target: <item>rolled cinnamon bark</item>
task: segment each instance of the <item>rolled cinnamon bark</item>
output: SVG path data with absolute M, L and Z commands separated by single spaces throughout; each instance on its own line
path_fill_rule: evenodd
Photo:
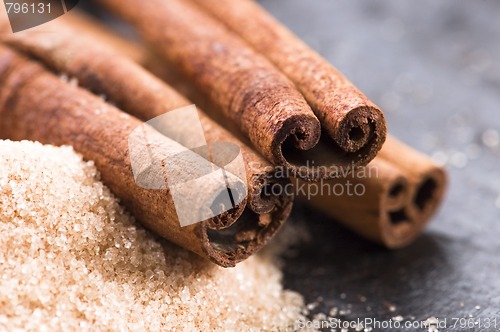
M 406 177 L 400 170 L 384 160 L 377 158 L 367 166 L 359 169 L 348 176 L 333 180 L 322 180 L 316 183 L 305 183 L 299 180 L 296 184 L 300 199 L 310 206 L 315 208 L 334 218 L 345 226 L 363 237 L 391 248 L 401 247 L 411 242 L 420 231 L 420 224 L 416 225 L 408 214 L 407 207 L 407 197 L 411 194 Z
M 257 150 L 273 163 L 287 167 L 295 175 L 308 180 L 337 176 L 339 167 L 350 169 L 355 165 L 365 164 L 372 160 L 385 139 L 385 123 L 382 113 L 376 108 L 361 104 L 360 100 L 352 98 L 351 112 L 343 115 L 341 121 L 335 122 L 321 117 L 322 124 L 292 83 L 271 64 L 223 26 L 203 13 L 192 5 L 183 0 L 171 0 L 167 2 L 161 0 L 139 1 L 99 0 L 98 2 L 132 23 L 162 56 L 183 71 L 237 126 L 249 139 Z M 321 135 L 322 127 L 328 135 Z M 345 90 L 352 89 L 346 85 Z
M 370 163 L 366 169 L 357 170 L 353 175 L 345 178 L 312 184 L 321 187 L 325 184 L 329 189 L 338 186 L 342 188 L 361 186 L 365 191 L 362 196 L 350 195 L 330 195 L 326 194 L 314 195 L 308 200 L 311 205 L 332 216 L 359 234 L 369 239 L 381 243 L 390 248 L 397 248 L 411 243 L 420 233 L 437 209 L 443 197 L 446 186 L 446 175 L 442 167 L 435 164 L 427 157 L 393 138 L 389 138 L 379 155 Z M 209 101 L 201 96 L 190 81 L 183 77 L 171 67 L 157 61 L 149 56 L 149 63 L 144 64 L 184 94 L 192 97 L 205 107 L 210 109 Z M 264 190 L 264 196 L 272 194 L 271 185 Z M 147 52 L 142 49 L 141 61 L 148 58 Z M 127 54 L 127 48 L 118 50 L 123 54 Z M 298 181 L 299 186 L 309 186 L 302 181 Z M 100 39 L 98 34 L 93 37 Z M 366 174 L 372 175 L 367 178 Z
M 295 185 L 302 188 L 311 186 L 316 188 L 341 186 L 346 189 L 348 185 L 353 188 L 359 184 L 366 188 L 366 193 L 361 196 L 351 195 L 337 195 L 319 194 L 305 197 L 300 190 L 296 190 L 300 199 L 315 208 L 334 218 L 363 237 L 381 244 L 389 248 L 399 248 L 409 244 L 419 235 L 435 213 L 442 201 L 446 187 L 446 173 L 443 168 L 433 162 L 426 156 L 400 142 L 396 138 L 389 136 L 378 156 L 363 169 L 355 171 L 353 176 L 342 176 L 338 179 L 319 179 L 319 183 L 302 181 L 295 178 Z M 190 82 L 172 68 L 159 64 L 153 56 L 146 64 L 148 68 L 161 78 L 206 109 L 213 107 L 208 100 L 204 99 Z M 376 178 L 364 178 L 358 175 L 367 174 L 377 174 Z M 228 126 L 224 119 L 217 118 L 218 122 Z M 414 202 L 421 201 L 421 209 Z
M 371 102 L 329 63 L 270 15 L 253 0 L 189 0 L 221 22 L 267 58 L 295 84 L 307 100 L 325 128 L 333 135 L 342 127 L 342 122 L 360 112 L 368 119 L 367 123 L 351 130 L 352 137 L 359 139 L 352 145 L 358 149 L 371 140 L 373 132 L 377 132 L 377 121 L 372 119 L 382 116 L 375 105 Z M 405 214 L 412 215 L 413 223 L 420 225 L 426 223 L 436 210 L 443 197 L 446 186 L 446 176 L 444 170 L 425 156 L 399 142 L 391 137 L 384 146 L 372 165 L 379 167 L 385 182 L 395 174 L 378 159 L 382 158 L 400 169 L 400 174 L 407 180 L 409 189 L 412 193 L 406 203 Z M 412 239 L 411 232 L 417 234 L 422 227 L 417 226 L 403 238 Z M 388 195 L 385 190 L 377 189 L 383 197 Z M 339 208 L 341 204 L 337 205 L 333 202 L 331 209 Z M 354 226 L 359 223 L 352 218 L 346 218 L 353 220 Z M 388 210 L 384 206 L 381 211 Z M 336 216 L 341 215 L 335 211 Z
M 389 248 L 398 248 L 406 246 L 416 239 L 435 213 L 442 201 L 446 187 L 446 174 L 443 168 L 433 162 L 429 158 L 410 147 L 389 136 L 378 156 L 364 168 L 356 170 L 353 175 L 342 176 L 338 179 L 318 179 L 319 183 L 295 179 L 296 192 L 301 200 L 332 217 L 363 237 L 381 244 Z M 194 86 L 172 68 L 161 66 L 153 58 L 147 63 L 148 69 L 152 71 L 198 104 L 203 106 L 205 110 L 214 107 L 197 92 Z M 317 194 L 308 197 L 308 188 L 312 187 L 315 193 L 319 188 L 340 186 L 345 189 L 349 186 L 353 188 L 360 184 L 366 191 L 362 196 L 343 194 L 322 194 L 320 189 Z M 375 174 L 377 177 L 365 178 L 363 174 Z M 227 126 L 223 119 L 218 117 L 217 121 Z M 306 187 L 306 195 L 298 189 Z M 421 204 L 422 208 L 418 208 L 417 201 Z
M 95 29 L 80 31 L 72 24 L 53 22 L 51 26 L 57 33 L 46 34 L 30 33 L 4 34 L 0 39 L 13 47 L 35 57 L 58 72 L 65 73 L 78 79 L 80 85 L 98 94 L 103 95 L 121 109 L 145 121 L 192 104 L 192 103 L 169 86 L 126 57 L 103 44 L 110 38 Z M 198 113 L 207 143 L 230 142 L 240 147 L 246 166 L 246 173 L 249 192 L 248 204 L 254 213 L 261 214 L 275 213 L 281 219 L 285 219 L 284 208 L 294 199 L 285 195 L 277 196 L 264 196 L 260 194 L 265 186 L 282 185 L 289 183 L 289 179 L 278 179 L 273 176 L 274 169 L 272 165 L 222 127 L 199 110 Z M 189 128 L 182 128 L 183 120 L 179 118 L 178 129 L 189 132 Z M 126 49 L 114 42 L 114 47 L 129 54 Z M 82 19 L 76 27 L 91 25 Z M 79 38 L 74 38 L 75 33 L 79 33 Z M 97 33 L 100 38 L 93 38 Z
M 326 131 L 337 140 L 340 147 L 346 151 L 361 154 L 375 156 L 382 146 L 386 131 L 383 112 L 363 94 L 336 69 L 252 0 L 189 0 L 212 15 L 268 59 L 294 83 L 309 103 Z
M 86 158 L 94 161 L 104 182 L 121 200 L 126 207 L 146 226 L 169 240 L 222 266 L 229 267 L 244 259 L 264 245 L 279 228 L 291 207 L 290 200 L 279 210 L 256 217 L 252 211 L 245 210 L 246 199 L 242 199 L 237 205 L 216 217 L 185 227 L 180 227 L 170 189 L 147 190 L 136 185 L 129 150 L 130 134 L 137 128 L 141 128 L 147 136 L 149 146 L 153 146 L 170 155 L 176 152 L 185 152 L 186 149 L 133 117 L 124 113 L 83 89 L 69 85 L 39 65 L 0 45 L 0 134 L 3 138 L 36 140 L 45 143 L 59 145 L 70 144 Z M 175 171 L 193 172 L 193 177 L 199 175 L 200 167 L 209 162 L 194 153 L 185 158 L 166 159 L 162 161 Z M 215 190 L 214 179 L 209 174 L 199 186 L 200 192 Z M 154 150 L 143 151 L 144 166 L 148 166 L 149 153 Z M 239 179 L 229 174 L 227 180 L 238 185 Z
M 435 163 L 429 158 L 393 138 L 388 138 L 379 155 L 367 166 L 358 170 L 352 174 L 341 179 L 325 181 L 321 186 L 329 188 L 330 192 L 324 190 L 317 195 L 300 197 L 308 204 L 331 216 L 360 235 L 364 237 L 393 249 L 403 247 L 414 241 L 421 233 L 442 202 L 447 184 L 446 173 L 443 168 Z M 333 190 L 337 186 L 342 189 Z
M 411 192 L 407 204 L 409 213 L 416 219 L 426 221 L 430 219 L 435 213 L 442 201 L 447 187 L 447 175 L 445 169 L 441 166 L 432 161 L 432 159 L 407 145 L 393 137 L 389 136 L 386 142 L 378 157 L 387 161 L 399 168 L 402 172 L 406 174 Z

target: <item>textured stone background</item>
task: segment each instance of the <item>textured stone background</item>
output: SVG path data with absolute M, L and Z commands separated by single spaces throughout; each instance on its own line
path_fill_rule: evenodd
M 308 302 L 315 302 L 320 295 L 323 299 L 316 310 L 328 313 L 332 306 L 342 309 L 346 320 L 368 317 L 386 319 L 399 315 L 420 320 L 433 316 L 444 318 L 497 318 L 497 328 L 454 329 L 450 327 L 445 331 L 500 331 L 500 146 L 498 140 L 500 125 L 500 1 L 420 0 L 349 1 L 345 0 L 260 0 L 267 9 L 310 45 L 328 59 L 375 102 L 385 110 L 391 133 L 434 158 L 447 163 L 451 177 L 447 201 L 423 236 L 409 248 L 397 251 L 388 251 L 368 243 L 321 215 L 299 206 L 295 210 L 295 219 L 307 220 L 313 235 L 312 242 L 298 246 L 300 251 L 285 260 L 286 286 L 304 294 Z M 395 306 L 394 313 L 389 310 L 390 304 Z

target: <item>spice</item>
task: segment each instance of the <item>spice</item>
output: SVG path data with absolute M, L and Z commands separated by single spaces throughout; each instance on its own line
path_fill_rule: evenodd
M 353 185 L 359 184 L 367 188 L 362 197 L 344 195 L 328 198 L 323 195 L 311 199 L 311 204 L 334 216 L 349 227 L 364 236 L 393 248 L 403 246 L 409 243 L 418 235 L 434 213 L 442 200 L 446 185 L 446 175 L 443 169 L 434 163 L 427 157 L 390 137 L 382 148 L 386 133 L 381 111 L 330 64 L 270 15 L 254 1 L 248 0 L 235 1 L 229 0 L 189 0 L 200 8 L 214 17 L 256 49 L 268 59 L 294 83 L 305 97 L 318 117 L 324 129 L 333 137 L 342 139 L 346 136 L 343 125 L 344 121 L 360 121 L 358 125 L 349 129 L 350 140 L 340 142 L 340 146 L 360 152 L 372 148 L 370 161 L 380 149 L 379 154 L 367 168 L 378 172 L 379 179 L 361 179 L 354 173 Z M 331 180 L 330 185 L 339 184 L 346 185 L 347 179 Z
M 130 46 L 123 40 L 109 33 L 103 34 L 92 22 L 85 19 L 78 19 L 76 26 L 71 19 L 68 23 L 51 22 L 51 28 L 59 32 L 51 34 L 23 33 L 3 36 L 3 40 L 11 46 L 38 59 L 55 71 L 66 73 L 78 79 L 80 85 L 99 95 L 105 95 L 108 100 L 122 110 L 144 121 L 150 120 L 174 110 L 193 104 L 172 88 L 128 58 L 120 54 L 122 52 L 133 57 L 128 50 Z M 263 195 L 262 191 L 267 186 L 287 186 L 289 179 L 279 179 L 274 176 L 274 169 L 270 163 L 220 125 L 205 115 L 203 111 L 198 109 L 198 114 L 204 137 L 208 145 L 231 142 L 240 148 L 246 167 L 246 178 L 248 186 L 248 208 L 254 213 L 263 215 L 260 219 L 269 218 L 286 219 L 292 199 L 283 190 L 281 195 Z M 176 118 L 174 136 L 190 139 L 197 136 L 196 128 L 184 118 Z M 107 47 L 107 39 L 117 39 L 113 47 L 119 52 Z M 141 53 L 141 49 L 137 47 L 134 55 Z M 86 28 L 78 31 L 74 26 Z M 79 33 L 79 38 L 74 38 L 75 33 Z M 211 161 L 217 163 L 216 157 Z M 218 164 L 221 168 L 227 165 Z
M 280 212 L 283 216 L 264 217 L 262 222 L 252 214 L 244 213 L 246 200 L 219 216 L 200 223 L 180 228 L 172 198 L 168 190 L 151 190 L 143 189 L 136 185 L 129 156 L 128 143 L 129 134 L 137 127 L 142 126 L 142 122 L 122 112 L 81 88 L 70 86 L 37 64 L 1 46 L 0 51 L 0 92 L 0 113 L 2 117 L 0 132 L 6 137 L 19 140 L 28 139 L 58 145 L 70 144 L 87 159 L 94 160 L 104 182 L 121 199 L 123 203 L 144 225 L 173 242 L 213 261 L 222 266 L 233 266 L 259 249 L 275 234 L 288 214 L 292 204 L 285 205 Z M 144 126 L 151 144 L 173 152 L 185 150 L 179 144 L 156 132 L 148 126 Z M 194 155 L 195 160 L 172 160 L 173 166 L 183 171 L 197 172 L 195 165 L 202 165 L 208 161 Z M 198 190 L 204 191 L 214 191 L 221 190 L 208 179 Z M 252 230 L 252 236 L 248 238 L 248 230 Z M 237 182 L 238 178 L 230 178 Z M 246 235 L 241 237 L 242 231 Z
M 257 51 L 268 59 L 294 83 L 309 103 L 321 123 L 322 127 L 335 141 L 340 149 L 348 154 L 359 155 L 355 160 L 363 164 L 373 159 L 382 146 L 386 135 L 386 128 L 383 113 L 364 95 L 336 69 L 263 9 L 255 1 L 249 0 L 234 1 L 230 0 L 190 0 L 200 8 L 211 15 L 248 43 Z
M 85 161 L 70 147 L 54 147 L 26 141 L 22 142 L 0 141 L 0 304 L 0 330 L 99 331 L 234 331 L 289 330 L 300 317 L 303 300 L 299 294 L 284 290 L 281 284 L 282 273 L 272 262 L 272 256 L 258 254 L 239 264 L 233 269 L 224 269 L 161 239 L 143 228 L 118 204 L 118 200 L 99 179 L 99 173 L 92 161 Z
M 295 175 L 308 180 L 336 176 L 339 167 L 351 169 L 353 165 L 366 164 L 373 158 L 385 139 L 385 122 L 381 112 L 369 107 L 361 106 L 360 100 L 351 100 L 354 110 L 342 116 L 343 121 L 335 122 L 315 115 L 294 84 L 282 74 L 264 57 L 253 50 L 239 38 L 213 19 L 188 2 L 177 0 L 166 2 L 159 0 L 144 2 L 109 0 L 101 0 L 100 3 L 133 24 L 139 31 L 157 50 L 162 57 L 183 72 L 219 109 L 252 143 L 255 149 L 274 164 L 284 166 Z M 321 128 L 329 134 L 321 136 Z

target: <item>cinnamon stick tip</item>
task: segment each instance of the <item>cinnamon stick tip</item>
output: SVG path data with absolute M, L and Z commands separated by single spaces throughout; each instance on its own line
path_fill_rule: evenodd
M 448 177 L 445 169 L 439 166 L 435 166 L 426 172 L 415 186 L 412 198 L 412 209 L 416 215 L 421 218 L 430 219 L 437 211 L 443 200 L 448 184 Z
M 394 210 L 399 208 L 404 205 L 410 194 L 410 190 L 408 180 L 404 176 L 400 175 L 400 176 L 395 177 L 392 181 L 388 183 L 383 193 L 383 199 L 382 204 L 389 210 Z
M 283 205 L 283 202 L 293 200 L 294 196 L 293 191 L 287 190 L 290 188 L 291 182 L 288 178 L 284 178 L 277 172 L 273 171 L 260 175 L 256 174 L 252 179 L 251 189 L 249 193 L 252 197 L 248 201 L 249 205 L 254 212 L 260 214 L 272 212 L 277 206 Z
M 347 153 L 354 153 L 360 155 L 363 163 L 367 163 L 375 157 L 382 147 L 387 137 L 387 130 L 385 118 L 383 112 L 375 106 L 365 105 L 353 109 L 342 118 L 338 126 L 338 133 L 333 136 L 337 144 Z
M 293 204 L 292 199 L 284 199 L 271 213 L 258 214 L 247 207 L 241 217 L 228 227 L 223 229 L 214 229 L 209 226 L 207 222 L 203 222 L 198 225 L 195 231 L 201 242 L 201 246 L 203 251 L 212 262 L 223 267 L 234 267 L 238 263 L 244 260 L 264 247 L 269 241 L 279 230 L 291 212 Z
M 396 249 L 404 247 L 410 244 L 420 235 L 422 231 L 436 213 L 442 202 L 447 188 L 447 175 L 443 168 L 436 166 L 427 171 L 417 182 L 410 186 L 408 192 L 409 196 L 405 200 L 411 202 L 408 204 L 401 204 L 400 208 L 396 208 L 388 211 L 385 218 L 381 218 L 382 225 L 382 241 L 387 248 Z M 398 185 L 394 184 L 388 193 L 390 198 L 392 190 L 398 191 Z
M 317 145 L 321 136 L 321 125 L 318 119 L 313 115 L 307 115 L 301 114 L 288 117 L 281 125 L 273 139 L 271 147 L 274 152 L 273 154 L 278 160 L 275 161 L 276 164 L 284 165 L 290 169 L 294 168 L 285 157 L 283 153 L 283 146 L 289 144 L 300 150 L 307 150 L 311 149 Z
M 408 212 L 407 203 L 411 196 L 411 192 L 410 185 L 407 178 L 403 176 L 397 176 L 387 183 L 382 192 L 381 206 L 380 213 L 382 214 L 379 220 L 381 231 L 379 241 L 385 246 L 392 249 L 400 248 L 410 243 L 417 235 L 420 232 L 414 228 L 415 224 Z

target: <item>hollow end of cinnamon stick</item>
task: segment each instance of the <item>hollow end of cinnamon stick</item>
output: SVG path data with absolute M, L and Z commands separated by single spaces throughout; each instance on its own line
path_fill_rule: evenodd
M 392 249 L 396 249 L 406 246 L 415 240 L 421 233 L 424 226 L 420 220 L 416 218 L 410 211 L 409 202 L 412 196 L 412 187 L 406 176 L 402 173 L 398 173 L 393 170 L 394 178 L 384 182 L 379 202 L 379 213 L 377 223 L 377 231 L 365 235 L 374 241 L 380 243 L 386 247 Z M 376 160 L 376 163 L 380 165 L 383 161 Z
M 375 206 L 374 211 L 379 211 L 372 216 L 368 211 L 357 216 L 358 219 L 365 219 L 362 221 L 356 221 L 353 216 L 349 218 L 338 217 L 346 226 L 354 230 L 359 234 L 373 241 L 392 249 L 403 247 L 413 241 L 420 234 L 421 229 L 409 212 L 408 202 L 412 193 L 410 184 L 407 178 L 397 169 L 381 160 L 375 160 L 371 165 L 377 167 L 381 181 L 376 180 L 371 182 L 366 182 L 367 196 L 371 199 L 375 196 L 374 202 Z M 362 201 L 357 204 L 364 204 Z
M 383 243 L 389 248 L 396 249 L 406 246 L 415 240 L 421 233 L 441 204 L 446 190 L 446 174 L 443 169 L 437 167 L 430 170 L 423 175 L 420 180 L 411 184 L 409 190 L 409 195 L 407 201 L 400 209 L 389 209 L 386 215 L 381 218 L 383 233 Z
M 392 207 L 388 204 L 388 211 L 381 219 L 382 226 L 383 231 L 382 236 L 383 243 L 388 247 L 394 249 L 406 246 L 415 240 L 436 213 L 443 200 L 447 185 L 447 177 L 444 169 L 436 165 L 430 164 L 428 170 L 424 172 L 416 179 L 413 177 L 409 176 L 408 187 L 408 194 L 402 205 L 397 204 Z M 399 186 L 397 185 L 391 190 L 400 191 Z M 389 191 L 389 201 L 391 196 L 391 191 Z
M 238 262 L 242 261 L 258 251 L 277 233 L 291 212 L 292 206 L 292 200 L 285 200 L 271 212 L 267 213 L 257 214 L 249 208 L 246 208 L 242 215 L 232 224 L 228 227 L 223 229 L 217 229 L 210 228 L 208 222 L 203 222 L 197 227 L 196 232 L 202 243 L 202 249 L 211 261 L 223 267 L 234 267 Z
M 288 135 L 283 141 L 282 136 L 277 137 L 277 141 L 281 148 L 282 162 L 290 169 L 293 176 L 297 176 L 307 181 L 316 181 L 322 179 L 329 179 L 337 177 L 339 173 L 346 173 L 352 171 L 359 166 L 365 165 L 375 158 L 385 141 L 387 132 L 383 113 L 375 107 L 363 106 L 346 113 L 335 129 L 337 133 L 331 134 L 328 126 L 323 123 L 323 129 L 318 142 L 307 149 L 297 149 L 296 135 Z M 296 133 L 289 128 L 288 132 Z
M 203 251 L 212 262 L 224 267 L 233 267 L 239 262 L 244 260 L 261 249 L 279 230 L 290 214 L 293 204 L 294 196 L 285 189 L 290 185 L 290 181 L 277 176 L 272 168 L 264 168 L 261 172 L 255 173 L 250 180 L 248 197 L 246 201 L 247 205 L 243 212 L 237 219 L 223 214 L 215 218 L 201 223 L 196 232 L 201 241 Z
M 392 249 L 400 248 L 409 244 L 421 234 L 423 228 L 429 220 L 430 213 L 426 215 L 414 213 L 412 206 L 415 195 L 414 183 L 411 176 L 402 169 L 387 161 L 378 157 L 366 167 L 360 168 L 351 175 L 345 178 L 326 181 L 326 189 L 340 185 L 344 190 L 350 186 L 364 188 L 362 196 L 344 193 L 340 195 L 331 194 L 331 192 L 322 190 L 320 195 L 308 197 L 301 197 L 306 203 L 330 216 L 363 237 Z M 440 200 L 439 196 L 436 192 L 433 198 Z M 296 180 L 299 185 L 302 180 Z
M 256 173 L 251 177 L 249 185 L 250 190 L 249 193 L 248 203 L 252 211 L 258 214 L 268 214 L 275 210 L 278 207 L 287 205 L 289 201 L 293 201 L 294 197 L 293 193 L 286 190 L 291 184 L 289 179 L 277 175 L 273 168 L 268 171 L 264 170 L 266 172 L 260 172 Z
M 407 180 L 402 176 L 397 176 L 392 182 L 388 183 L 387 187 L 384 191 L 383 196 L 383 205 L 390 211 L 398 209 L 404 205 L 406 200 L 409 195 L 409 185 Z
M 421 229 L 410 216 L 406 205 L 393 210 L 382 211 L 379 222 L 380 224 L 380 238 L 379 242 L 388 248 L 395 249 L 403 247 L 411 243 L 414 239 L 420 235 Z
M 390 163 L 401 170 L 407 177 L 410 187 L 410 194 L 405 212 L 410 218 L 416 230 L 422 230 L 436 213 L 444 198 L 446 192 L 448 180 L 446 170 L 441 166 L 432 161 L 429 157 L 412 148 L 393 137 L 389 136 L 386 142 L 377 157 Z
M 428 171 L 424 172 L 415 183 L 414 187 L 412 191 L 410 208 L 411 213 L 415 215 L 415 218 L 420 219 L 425 223 L 436 213 L 442 202 L 447 188 L 447 175 L 442 167 L 435 165 L 430 167 Z
M 345 114 L 345 115 L 339 122 L 338 128 L 336 132 L 331 134 L 341 149 L 352 159 L 355 164 L 362 165 L 366 164 L 373 159 L 384 144 L 387 135 L 387 131 L 384 114 L 378 108 L 367 105 L 355 108 Z

